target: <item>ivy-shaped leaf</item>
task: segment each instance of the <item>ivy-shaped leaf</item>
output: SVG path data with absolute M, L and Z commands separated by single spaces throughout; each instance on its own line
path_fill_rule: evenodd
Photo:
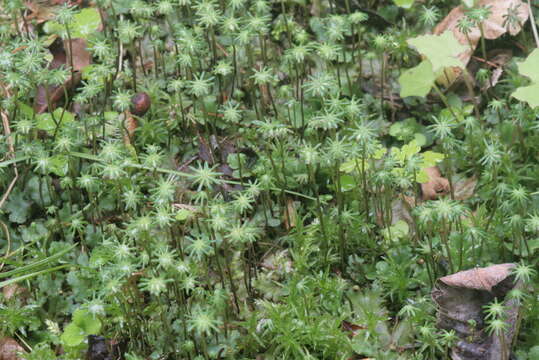
M 416 67 L 409 69 L 402 73 L 398 80 L 401 87 L 400 94 L 402 98 L 409 96 L 416 96 L 425 97 L 430 91 L 436 79 L 430 60 L 424 60 Z
M 70 32 L 71 38 L 80 38 L 87 39 L 92 34 L 97 31 L 101 24 L 101 19 L 98 11 L 94 8 L 85 8 L 73 16 L 73 21 L 68 24 Z M 44 31 L 50 34 L 54 33 L 64 37 L 68 36 L 65 32 L 65 26 L 55 21 L 48 21 L 44 26 Z
M 528 57 L 526 60 L 518 64 L 519 73 L 524 76 L 529 77 L 533 84 L 519 88 L 514 92 L 512 94 L 512 96 L 521 101 L 527 102 L 532 108 L 539 107 L 539 49 L 535 49 Z
M 435 74 L 443 70 L 447 67 L 455 67 L 464 68 L 464 64 L 459 60 L 457 59 L 457 55 L 461 53 L 467 49 L 464 45 L 460 44 L 451 31 L 447 31 L 440 35 L 423 35 L 408 40 L 408 44 L 413 47 L 430 61 L 432 66 L 432 70 Z

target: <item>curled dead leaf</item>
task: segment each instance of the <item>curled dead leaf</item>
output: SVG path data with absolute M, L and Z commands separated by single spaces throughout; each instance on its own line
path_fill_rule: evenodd
M 87 49 L 87 45 L 85 40 L 76 38 L 71 40 L 71 47 L 68 39 L 62 43 L 57 41 L 51 45 L 49 49 L 53 57 L 52 61 L 48 64 L 48 69 L 56 69 L 62 66 L 70 69 L 71 58 L 70 47 L 73 55 L 73 67 L 74 71 L 73 76 L 69 76 L 63 85 L 58 86 L 46 85 L 42 85 L 38 86 L 34 102 L 34 111 L 39 114 L 49 110 L 49 101 L 52 109 L 56 107 L 56 103 L 65 97 L 66 91 L 68 92 L 78 85 L 81 79 L 80 70 L 91 63 L 91 56 Z
M 21 353 L 25 353 L 24 349 L 17 341 L 12 338 L 8 337 L 4 337 L 0 339 L 0 360 L 22 360 L 22 358 L 17 354 Z
M 342 328 L 342 330 L 348 332 L 348 337 L 351 338 L 358 335 L 360 330 L 366 330 L 367 328 L 366 326 L 354 324 L 349 322 L 345 320 L 343 320 L 341 324 Z
M 439 169 L 435 166 L 424 169 L 430 180 L 426 183 L 421 184 L 421 188 L 423 197 L 423 200 L 431 200 L 436 199 L 441 196 L 448 194 L 450 190 L 449 181 L 445 178 L 441 176 Z
M 138 126 L 138 122 L 132 114 L 128 111 L 127 110 L 125 116 L 125 121 L 124 125 L 125 127 L 126 133 L 124 136 L 124 144 L 128 145 L 132 144 L 133 140 L 134 140 L 135 130 L 136 130 Z
M 476 268 L 464 271 L 451 275 L 440 278 L 439 280 L 448 285 L 455 287 L 461 287 L 471 289 L 482 290 L 491 292 L 493 287 L 498 284 L 509 276 L 514 265 L 510 263 L 495 265 L 485 268 Z

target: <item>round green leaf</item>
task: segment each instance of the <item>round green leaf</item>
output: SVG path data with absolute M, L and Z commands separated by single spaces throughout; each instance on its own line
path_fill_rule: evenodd
M 425 97 L 430 91 L 436 78 L 432 68 L 432 64 L 427 60 L 425 60 L 415 67 L 407 70 L 399 77 L 399 83 L 401 87 L 400 93 L 400 97 L 415 96 Z
M 65 345 L 72 347 L 81 344 L 84 340 L 86 335 L 83 329 L 72 323 L 67 325 L 62 335 L 61 334 L 61 339 Z
M 408 40 L 408 44 L 414 47 L 418 52 L 426 57 L 432 63 L 432 71 L 435 73 L 442 70 L 447 67 L 455 67 L 464 68 L 464 64 L 459 60 L 457 59 L 457 55 L 467 50 L 466 46 L 460 44 L 451 31 L 447 31 L 440 35 L 424 35 Z

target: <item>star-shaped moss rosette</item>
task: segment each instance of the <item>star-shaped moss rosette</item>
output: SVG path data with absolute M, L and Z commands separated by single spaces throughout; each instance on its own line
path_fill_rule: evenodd
M 530 85 L 521 87 L 512 93 L 512 96 L 521 101 L 527 102 L 532 108 L 539 107 L 539 49 L 535 49 L 527 58 L 526 60 L 518 64 L 519 73 L 524 76 L 528 77 L 531 81 Z
M 464 64 L 456 56 L 465 49 L 465 46 L 460 44 L 451 31 L 447 31 L 440 35 L 424 35 L 414 38 L 408 40 L 408 44 L 413 47 L 425 58 L 419 65 L 404 72 L 399 78 L 399 82 L 401 86 L 400 97 L 414 96 L 425 97 L 430 91 L 437 77 L 441 75 L 445 68 L 452 67 L 464 68 Z

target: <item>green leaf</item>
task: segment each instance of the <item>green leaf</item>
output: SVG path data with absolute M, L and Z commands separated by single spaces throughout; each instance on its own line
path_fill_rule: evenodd
M 26 280 L 33 277 L 48 273 L 57 271 L 65 268 L 69 266 L 70 265 L 62 265 L 43 270 L 20 276 L 12 278 L 11 279 L 0 282 L 0 289 L 6 286 L 19 282 Z
M 94 8 L 85 8 L 75 15 L 72 22 L 68 24 L 70 32 L 71 38 L 80 38 L 87 39 L 92 34 L 97 31 L 101 24 L 101 19 L 98 11 Z M 44 26 L 44 31 L 50 34 L 54 33 L 65 37 L 65 26 L 55 21 L 48 21 Z
M 91 314 L 85 309 L 79 309 L 74 312 L 73 317 L 73 323 L 78 327 L 83 330 L 86 335 L 94 335 L 100 332 L 101 327 L 101 323 L 99 319 Z
M 67 325 L 61 337 L 62 342 L 66 345 L 72 347 L 76 346 L 82 343 L 86 336 L 85 331 L 73 323 Z
M 350 175 L 345 174 L 340 177 L 340 183 L 342 192 L 343 191 L 349 191 L 357 187 L 357 185 L 355 179 Z
M 388 228 L 382 230 L 382 235 L 388 239 L 391 237 L 393 240 L 397 240 L 402 238 L 409 234 L 409 226 L 406 222 L 402 220 L 398 220 L 395 224 Z
M 188 219 L 192 214 L 188 209 L 180 209 L 176 214 L 175 219 L 179 221 L 184 221 Z
M 421 150 L 421 148 L 418 144 L 416 140 L 412 140 L 409 144 L 406 144 L 402 146 L 402 152 L 404 156 L 405 160 L 416 154 Z
M 29 119 L 32 119 L 34 115 L 34 111 L 32 107 L 20 101 L 17 101 L 17 102 L 19 109 L 24 116 Z
M 444 154 L 431 151 L 427 151 L 422 154 L 423 156 L 423 167 L 426 168 L 434 166 L 445 158 Z
M 517 90 L 512 93 L 512 96 L 520 101 L 526 102 L 533 108 L 539 107 L 539 49 L 535 49 L 527 58 L 526 60 L 518 64 L 519 73 L 531 79 L 532 83 L 531 85 L 518 88 Z
M 400 93 L 400 97 L 415 96 L 425 97 L 430 91 L 436 78 L 432 68 L 432 63 L 428 60 L 424 60 L 416 67 L 406 70 L 399 78 L 399 83 L 401 87 Z
M 16 269 L 5 272 L 0 273 L 0 278 L 11 277 L 15 276 L 21 273 L 32 271 L 42 266 L 42 265 L 46 265 L 56 261 L 57 260 L 77 246 L 76 244 L 68 247 L 62 250 L 55 254 L 48 257 L 23 266 L 17 267 Z M 62 265 L 63 268 L 68 265 Z
M 512 96 L 521 101 L 527 102 L 532 108 L 539 107 L 539 83 L 532 85 L 518 88 L 515 92 L 512 93 Z
M 407 9 L 412 7 L 411 6 L 413 5 L 414 1 L 415 0 L 394 0 L 394 3 L 399 6 Z
M 526 60 L 518 64 L 519 73 L 524 76 L 530 78 L 533 83 L 539 82 L 539 49 L 535 49 L 527 58 Z
M 447 31 L 440 35 L 424 35 L 408 40 L 408 44 L 416 49 L 421 54 L 427 57 L 427 59 L 431 62 L 433 74 L 447 67 L 454 67 L 464 68 L 464 65 L 461 61 L 457 59 L 457 55 L 468 49 L 465 46 L 460 44 L 451 31 Z
M 416 182 L 420 183 L 421 184 L 426 183 L 430 181 L 430 178 L 424 169 L 420 169 L 418 173 L 416 175 Z
M 425 146 L 427 142 L 427 139 L 425 135 L 421 133 L 415 133 L 414 135 L 414 139 L 416 143 L 420 146 Z
M 68 165 L 68 157 L 63 155 L 57 155 L 50 158 L 50 168 L 51 172 L 59 176 L 64 176 L 67 174 L 69 166 Z
M 53 112 L 54 116 L 54 120 L 51 113 L 45 113 L 38 116 L 37 124 L 37 128 L 45 131 L 49 133 L 49 134 L 53 134 L 56 129 L 56 125 L 55 120 L 59 123 L 59 127 L 61 128 L 69 123 L 74 121 L 74 115 L 68 111 L 66 111 L 62 108 L 58 108 Z

